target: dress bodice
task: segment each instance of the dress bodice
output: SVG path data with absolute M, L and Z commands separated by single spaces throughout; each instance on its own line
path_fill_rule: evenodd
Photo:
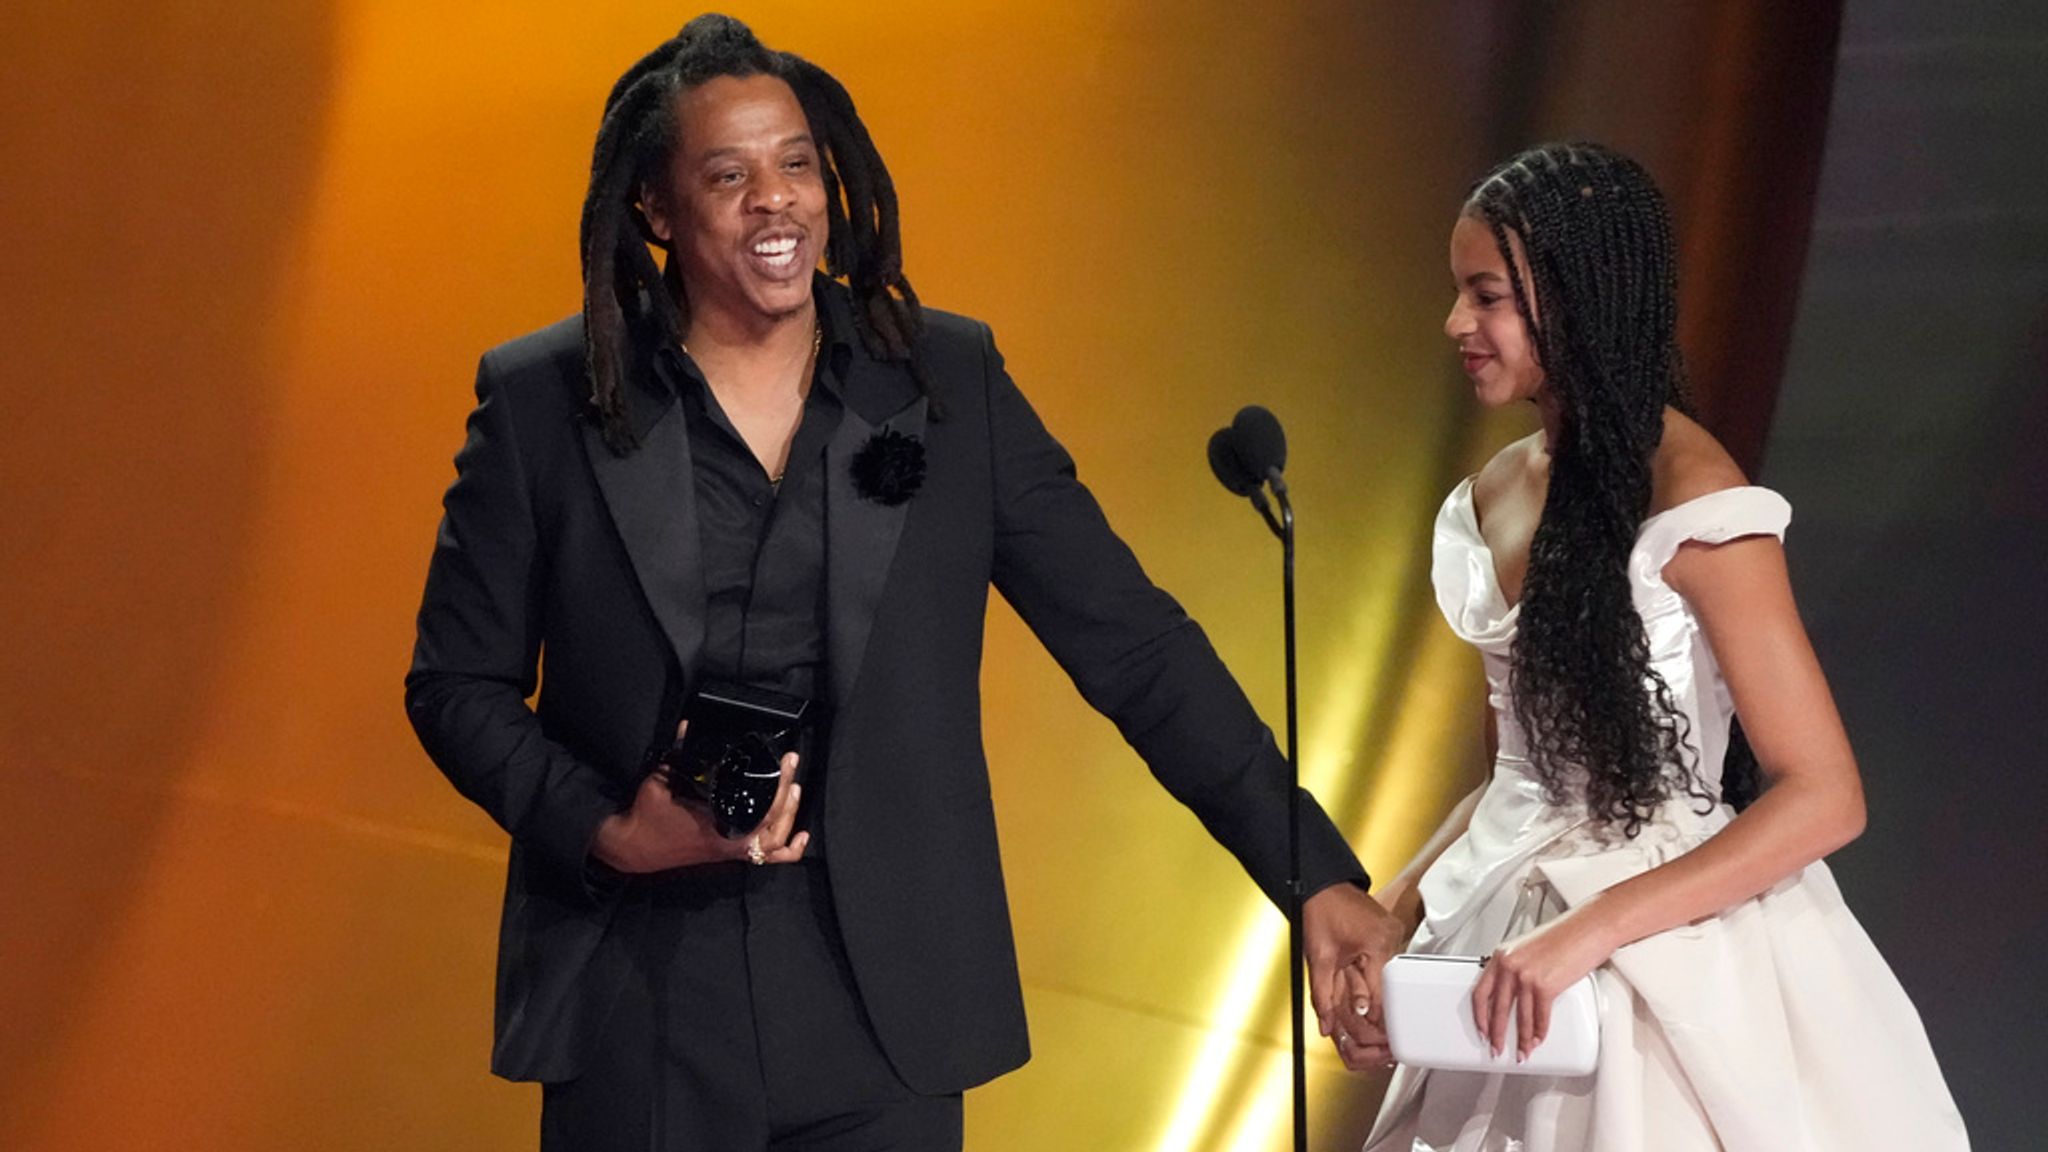
M 1564 804 L 1550 804 L 1527 756 L 1528 740 L 1514 717 L 1509 671 L 1520 605 L 1508 605 L 1499 586 L 1495 558 L 1480 532 L 1469 478 L 1447 497 L 1434 526 L 1432 579 L 1439 606 L 1454 632 L 1481 652 L 1497 722 L 1498 751 L 1493 774 L 1466 833 L 1424 878 L 1423 893 L 1432 928 L 1440 933 L 1491 889 L 1493 881 L 1586 825 L 1581 803 L 1569 795 Z M 1634 605 L 1644 625 L 1651 666 L 1668 686 L 1674 708 L 1684 716 L 1685 744 L 1703 785 L 1717 791 L 1734 707 L 1711 649 L 1689 604 L 1663 580 L 1664 567 L 1687 541 L 1720 543 L 1750 535 L 1782 536 L 1791 515 L 1786 500 L 1766 488 L 1744 486 L 1708 493 L 1645 519 L 1627 565 Z M 1706 835 L 1726 822 L 1725 809 L 1700 812 L 1698 802 L 1682 794 L 1662 807 L 1645 836 Z M 1591 842 L 1570 850 L 1596 850 Z
M 1590 1077 L 1556 1078 L 1403 1066 L 1395 1072 L 1365 1152 L 1635 1152 L 1647 1148 L 1715 1148 L 1735 1152 L 1809 1152 L 1849 1148 L 1905 1148 L 1968 1152 L 1967 1135 L 1911 1003 L 1845 904 L 1824 862 L 1815 861 L 1718 911 L 1623 944 L 1592 971 L 1601 1035 L 1598 1066 Z M 1509 667 L 1519 611 L 1504 601 L 1465 481 L 1447 499 L 1435 525 L 1433 585 L 1450 627 L 1482 653 L 1500 728 L 1500 754 L 1465 832 L 1441 852 L 1418 883 L 1426 915 L 1407 951 L 1482 958 L 1707 843 L 1733 818 L 1730 808 L 1681 792 L 1657 806 L 1633 837 L 1587 817 L 1569 779 L 1558 804 L 1546 799 L 1513 716 Z M 1664 568 L 1684 543 L 1783 535 L 1791 510 L 1775 492 L 1743 486 L 1701 496 L 1643 521 L 1626 569 L 1654 665 L 1690 726 L 1685 743 L 1703 785 L 1716 793 L 1733 712 L 1728 689 L 1694 609 L 1664 581 Z

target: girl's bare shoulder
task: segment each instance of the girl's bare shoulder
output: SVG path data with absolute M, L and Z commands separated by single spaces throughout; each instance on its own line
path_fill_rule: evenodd
M 1653 462 L 1653 488 L 1650 515 L 1721 490 L 1749 485 L 1750 481 L 1735 460 L 1711 433 L 1690 418 L 1673 410 L 1667 410 L 1664 434 Z

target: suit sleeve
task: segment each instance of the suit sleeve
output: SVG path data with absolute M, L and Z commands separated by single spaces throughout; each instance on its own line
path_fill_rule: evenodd
M 1169 595 L 1151 583 L 1076 474 L 1072 458 L 1050 434 L 1006 372 L 986 327 L 983 331 L 994 476 L 996 538 L 994 583 L 1094 707 L 1112 721 L 1169 792 L 1190 809 L 1278 906 L 1286 907 L 1288 771 L 1272 736 L 1196 624 Z M 1304 897 L 1334 883 L 1367 880 L 1351 849 L 1316 801 L 1300 792 Z
M 425 750 L 460 793 L 480 806 L 517 841 L 572 874 L 598 881 L 603 870 L 591 871 L 589 853 L 600 823 L 623 806 L 603 775 L 548 739 L 526 700 L 534 692 L 541 639 L 540 592 L 544 566 L 507 395 L 487 356 L 478 369 L 477 406 L 468 419 L 466 442 L 456 458 L 457 480 L 449 487 L 418 617 L 414 660 L 406 681 L 406 711 Z

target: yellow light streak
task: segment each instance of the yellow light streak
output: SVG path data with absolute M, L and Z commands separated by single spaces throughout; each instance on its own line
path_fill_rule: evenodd
M 1287 1147 L 1292 1122 L 1291 1107 L 1291 1060 L 1283 1057 L 1264 1060 L 1258 1089 L 1241 1110 L 1223 1145 L 1230 1152 L 1270 1152 L 1274 1149 Z
M 1274 919 L 1263 906 L 1255 908 L 1238 933 L 1225 980 L 1220 984 L 1209 1032 L 1191 1064 L 1166 1129 L 1155 1146 L 1158 1152 L 1187 1152 L 1203 1147 L 1230 1076 L 1241 1072 L 1243 1037 L 1253 1030 L 1267 980 L 1286 978 L 1286 937 L 1284 921 Z M 1350 765 L 1349 751 L 1365 721 L 1370 687 L 1378 670 L 1376 661 L 1353 659 L 1341 665 L 1324 679 L 1329 689 L 1315 715 L 1321 719 L 1304 748 L 1302 781 L 1311 791 L 1327 794 Z M 1347 652 L 1373 652 L 1372 641 L 1387 634 L 1393 612 L 1391 598 L 1368 591 L 1357 600 Z M 1281 1104 L 1283 1117 L 1289 1107 L 1283 1087 Z M 1254 1109 L 1268 1106 L 1255 1099 Z
M 1374 776 L 1360 823 L 1347 830 L 1352 843 L 1374 852 L 1367 869 L 1378 875 L 1392 875 L 1434 827 L 1423 827 L 1424 814 L 1442 811 L 1463 774 L 1445 761 L 1450 749 L 1460 746 L 1461 710 L 1467 697 L 1456 680 L 1463 649 L 1447 629 L 1431 628 L 1421 637 L 1386 752 L 1383 770 Z M 1266 1060 L 1224 1147 L 1231 1152 L 1268 1152 L 1285 1146 L 1291 1120 L 1291 1069 L 1289 1060 Z

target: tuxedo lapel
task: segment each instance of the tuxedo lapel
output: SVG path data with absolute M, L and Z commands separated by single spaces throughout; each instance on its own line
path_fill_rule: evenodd
M 594 423 L 585 424 L 586 447 L 595 476 L 645 597 L 667 638 L 686 677 L 704 644 L 706 599 L 690 443 L 681 408 L 667 395 L 658 400 L 647 388 L 633 388 L 629 401 L 640 447 L 623 458 L 612 453 Z
M 907 515 L 915 499 L 889 505 L 861 493 L 853 477 L 852 460 L 876 433 L 884 429 L 915 437 L 923 436 L 929 402 L 922 396 L 875 424 L 862 412 L 862 401 L 885 400 L 894 389 L 871 388 L 858 369 L 846 385 L 847 407 L 834 436 L 826 447 L 826 524 L 827 634 L 834 708 L 843 709 L 850 700 L 860 672 L 873 623 Z

